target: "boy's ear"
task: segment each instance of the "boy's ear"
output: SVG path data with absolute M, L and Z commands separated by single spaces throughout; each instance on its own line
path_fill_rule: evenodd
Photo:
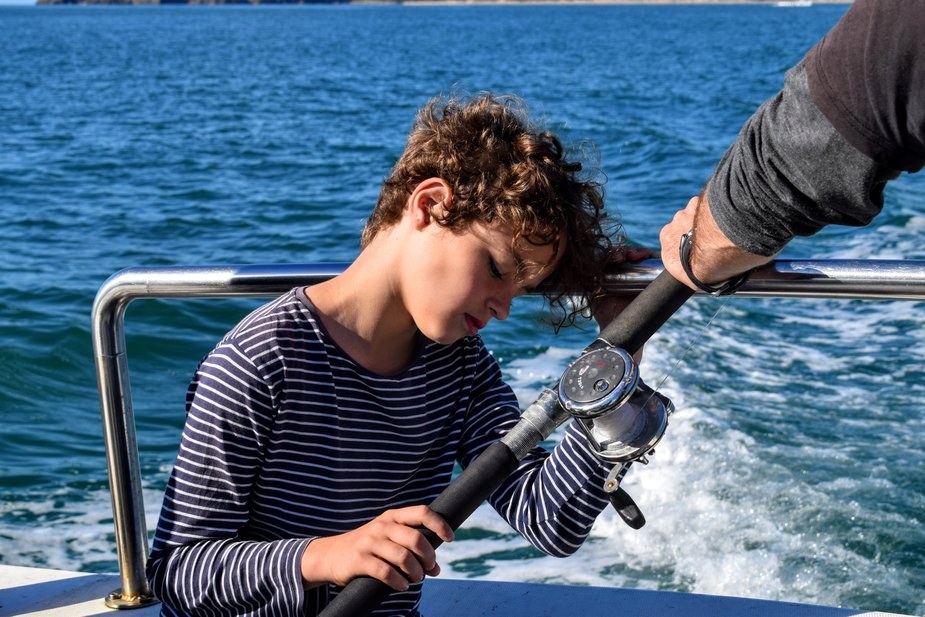
M 413 221 L 416 226 L 423 227 L 431 223 L 434 217 L 440 218 L 452 200 L 452 191 L 447 182 L 440 178 L 431 178 L 420 183 L 414 190 L 409 198 L 406 214 L 413 217 Z

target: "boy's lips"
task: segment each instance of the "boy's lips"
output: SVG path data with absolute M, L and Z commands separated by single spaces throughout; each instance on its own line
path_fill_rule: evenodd
M 465 316 L 465 320 L 467 328 L 468 333 L 471 337 L 477 334 L 479 330 L 483 328 L 485 324 L 473 316 L 467 313 Z

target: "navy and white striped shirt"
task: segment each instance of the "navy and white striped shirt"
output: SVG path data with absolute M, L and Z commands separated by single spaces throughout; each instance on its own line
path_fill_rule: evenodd
M 169 482 L 147 570 L 164 615 L 315 615 L 339 589 L 335 585 L 304 590 L 299 561 L 310 539 L 352 531 L 388 509 L 429 503 L 449 484 L 455 461 L 465 467 L 516 423 L 519 416 L 517 400 L 479 337 L 466 337 L 449 346 L 422 340 L 411 364 L 397 376 L 383 377 L 369 372 L 350 359 L 324 331 L 301 287 L 258 309 L 238 324 L 202 362 L 187 394 L 187 418 L 176 463 Z M 571 428 L 553 454 L 536 447 L 489 500 L 493 506 L 512 526 L 539 549 L 556 556 L 570 555 L 581 545 L 608 499 L 602 488 L 606 469 L 592 454 L 579 430 Z M 403 593 L 395 592 L 383 603 L 376 615 L 415 615 L 420 593 L 420 583 Z

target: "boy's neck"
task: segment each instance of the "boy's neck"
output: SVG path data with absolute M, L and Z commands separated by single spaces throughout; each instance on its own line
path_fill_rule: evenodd
M 394 285 L 389 275 L 394 269 L 388 267 L 388 257 L 374 242 L 339 276 L 306 289 L 306 293 L 312 301 L 329 335 L 352 359 L 365 368 L 380 375 L 394 374 L 405 368 L 411 360 L 417 345 L 419 331 L 394 290 Z

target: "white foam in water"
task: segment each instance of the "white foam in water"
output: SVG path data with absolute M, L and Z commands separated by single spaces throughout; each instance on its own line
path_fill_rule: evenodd
M 835 500 L 832 486 L 813 486 L 774 460 L 780 448 L 773 440 L 761 443 L 729 426 L 730 409 L 699 407 L 690 400 L 710 400 L 701 393 L 690 399 L 670 377 L 661 389 L 678 408 L 649 466 L 635 465 L 623 484 L 647 516 L 647 526 L 633 531 L 609 508 L 599 518 L 586 545 L 574 556 L 564 560 L 511 553 L 527 545 L 492 511 L 484 505 L 464 526 L 493 532 L 489 538 L 452 543 L 441 548 L 441 563 L 448 574 L 472 576 L 474 559 L 481 568 L 474 576 L 502 580 L 535 581 L 673 589 L 703 593 L 838 605 L 843 591 L 896 579 L 896 573 L 876 560 L 847 549 L 835 531 L 829 532 L 824 526 L 802 526 L 803 519 L 841 514 L 860 520 L 875 520 L 881 514 Z M 723 338 L 729 334 L 715 329 L 706 333 L 710 351 L 736 361 L 735 377 L 743 396 L 752 396 L 749 383 L 763 386 L 760 403 L 787 406 L 791 381 L 786 364 L 798 361 L 825 366 L 833 372 L 851 370 L 851 361 L 814 348 L 811 343 L 791 347 L 779 341 L 763 339 L 760 353 L 747 336 Z M 536 357 L 512 362 L 504 370 L 525 405 L 558 376 L 575 353 L 570 350 L 552 349 Z M 882 316 L 836 319 L 827 311 L 826 317 L 813 317 L 811 312 L 783 319 L 811 326 L 821 341 L 830 343 L 849 331 L 861 341 L 865 332 L 882 326 Z M 648 346 L 641 373 L 653 387 L 673 368 L 682 344 L 660 341 Z M 807 450 L 799 454 L 809 461 L 848 458 L 846 453 Z M 686 389 L 697 389 L 696 370 L 690 365 L 678 371 Z M 762 367 L 769 353 L 777 353 L 783 365 L 772 373 Z M 865 396 L 864 390 L 842 387 L 838 396 Z M 896 313 L 905 313 L 910 305 L 903 305 Z M 783 391 L 773 391 L 775 382 Z M 897 524 L 905 519 L 895 514 Z
M 15 526 L 15 533 L 0 533 L 0 553 L 4 558 L 4 563 L 76 571 L 102 571 L 115 572 L 118 568 L 115 552 L 111 500 L 109 490 L 95 490 L 84 493 L 79 500 L 62 490 L 46 499 L 0 504 L 0 512 L 6 514 L 18 511 L 28 512 L 36 518 L 53 517 L 53 523 Z M 146 509 L 146 521 L 149 531 L 155 527 L 163 495 L 159 491 L 143 490 Z M 71 512 L 62 514 L 62 507 Z

